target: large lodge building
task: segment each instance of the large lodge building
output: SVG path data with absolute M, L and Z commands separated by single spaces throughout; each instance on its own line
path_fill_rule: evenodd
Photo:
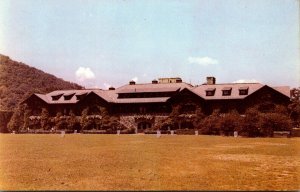
M 54 116 L 59 112 L 67 116 L 71 110 L 79 117 L 84 109 L 89 108 L 89 113 L 95 115 L 100 113 L 99 106 L 106 108 L 110 115 L 114 115 L 120 118 L 120 123 L 127 127 L 134 127 L 137 132 L 153 127 L 159 121 L 167 117 L 172 112 L 172 108 L 177 105 L 181 105 L 181 112 L 185 114 L 194 114 L 196 107 L 200 107 L 204 114 L 209 115 L 216 109 L 222 113 L 226 113 L 232 110 L 237 110 L 241 115 L 249 108 L 264 102 L 271 102 L 277 104 L 287 105 L 290 101 L 290 89 L 288 86 L 272 87 L 258 83 L 233 83 L 217 84 L 215 77 L 207 77 L 207 82 L 203 84 L 194 86 L 188 83 L 182 82 L 181 78 L 160 78 L 149 83 L 141 84 L 136 84 L 133 80 L 126 85 L 116 88 L 111 87 L 107 90 L 97 89 L 73 90 L 59 90 L 44 94 L 33 94 L 23 102 L 31 111 L 33 116 L 39 116 L 43 107 L 49 111 L 50 116 Z

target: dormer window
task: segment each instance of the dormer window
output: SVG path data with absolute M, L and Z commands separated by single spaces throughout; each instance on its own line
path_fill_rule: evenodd
M 215 92 L 216 89 L 214 88 L 209 88 L 207 89 L 206 90 L 206 96 L 214 96 Z
M 74 95 L 76 93 L 70 93 L 72 94 L 68 94 L 64 95 L 64 100 L 71 100 L 71 99 Z
M 79 100 L 83 99 L 87 94 L 88 93 L 84 93 L 82 94 L 78 94 L 76 95 L 76 99 Z
M 240 87 L 239 90 L 239 95 L 248 95 L 248 87 Z
M 51 96 L 53 101 L 56 101 L 60 99 L 63 94 L 58 94 L 60 95 L 55 95 Z
M 230 96 L 231 94 L 231 92 L 232 88 L 230 87 L 224 87 L 222 90 L 222 95 L 225 96 Z

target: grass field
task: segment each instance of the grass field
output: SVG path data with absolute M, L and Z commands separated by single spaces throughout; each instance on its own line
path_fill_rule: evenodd
M 57 135 L 20 135 L 0 134 L 0 190 L 7 190 L 125 190 L 252 190 L 295 190 L 300 189 L 300 138 L 240 138 L 213 136 L 179 136 L 163 135 L 160 139 L 152 135 L 66 135 L 65 139 Z

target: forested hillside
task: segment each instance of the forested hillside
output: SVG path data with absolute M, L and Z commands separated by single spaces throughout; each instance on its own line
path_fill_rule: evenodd
M 44 72 L 35 68 L 22 63 L 11 60 L 8 56 L 0 55 L 0 110 L 13 110 L 18 104 L 20 102 L 31 94 L 34 93 L 43 93 L 50 92 L 54 90 L 63 89 L 82 89 L 83 87 L 77 84 L 65 81 L 63 79 L 55 77 L 55 76 Z

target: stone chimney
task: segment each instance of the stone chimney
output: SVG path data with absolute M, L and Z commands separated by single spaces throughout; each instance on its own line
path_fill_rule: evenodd
M 155 78 L 153 81 L 152 79 L 152 84 L 158 84 L 158 82 Z
M 216 78 L 214 77 L 208 77 L 206 78 L 207 80 L 207 85 L 212 85 L 216 84 Z
M 129 83 L 129 85 L 135 85 L 135 81 L 131 80 Z

